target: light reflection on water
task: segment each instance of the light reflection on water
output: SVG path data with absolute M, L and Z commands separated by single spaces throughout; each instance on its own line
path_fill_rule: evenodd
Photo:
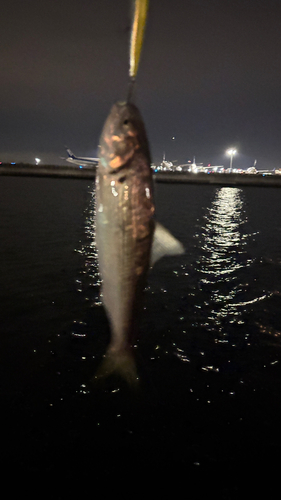
M 226 324 L 244 324 L 243 311 L 246 304 L 265 299 L 267 295 L 259 297 L 249 297 L 250 290 L 247 281 L 246 269 L 254 264 L 254 259 L 250 258 L 247 249 L 252 235 L 246 232 L 245 227 L 247 220 L 244 204 L 244 198 L 242 189 L 225 187 L 217 190 L 212 204 L 206 211 L 204 218 L 205 224 L 202 228 L 198 243 L 200 256 L 196 262 L 195 267 L 200 276 L 200 293 L 205 295 L 204 304 L 209 315 L 205 320 L 204 326 L 208 329 L 220 332 L 225 328 Z
M 76 289 L 79 294 L 80 298 L 85 305 L 86 311 L 90 308 L 101 306 L 102 303 L 100 297 L 100 287 L 101 281 L 98 268 L 98 255 L 95 240 L 96 218 L 96 210 L 94 185 L 88 187 L 89 202 L 84 211 L 84 237 L 80 240 L 75 252 L 79 253 L 83 258 L 83 264 L 80 270 L 79 275 L 75 281 Z M 75 318 L 73 327 L 72 336 L 76 338 L 83 338 L 87 336 L 89 329 L 87 314 L 85 311 L 80 314 L 85 315 L 82 319 Z M 82 312 L 84 309 L 82 306 L 81 308 Z
M 95 234 L 96 224 L 95 217 L 96 213 L 95 196 L 95 191 L 92 187 L 89 192 L 90 197 L 90 201 L 85 210 L 85 239 L 80 242 L 80 247 L 76 251 L 84 256 L 84 267 L 81 271 L 81 276 L 76 281 L 78 291 L 82 293 L 85 300 L 91 301 L 91 305 L 96 306 L 101 305 L 99 293 L 100 291 L 100 285 L 101 281 L 98 269 L 98 257 L 95 239 Z
M 164 339 L 160 349 L 153 348 L 152 355 L 153 359 L 161 357 L 171 351 L 181 362 L 190 363 L 193 356 L 190 351 L 190 334 L 213 332 L 212 338 L 215 343 L 224 344 L 231 342 L 234 346 L 233 335 L 238 335 L 249 345 L 249 334 L 247 328 L 242 329 L 247 321 L 247 315 L 252 306 L 270 297 L 270 293 L 253 286 L 253 279 L 255 259 L 250 256 L 250 249 L 255 234 L 249 231 L 247 222 L 245 196 L 242 189 L 225 187 L 217 189 L 211 202 L 200 219 L 197 233 L 190 235 L 190 240 L 195 241 L 194 261 L 188 251 L 184 256 L 166 259 L 159 263 L 155 273 L 149 277 L 146 290 L 148 310 L 144 312 L 144 319 L 158 335 L 169 338 L 170 348 Z M 83 256 L 83 265 L 76 283 L 76 288 L 82 300 L 87 301 L 86 308 L 101 306 L 97 251 L 95 243 L 95 192 L 92 186 L 89 190 L 89 202 L 85 212 L 85 233 L 76 250 Z M 73 335 L 77 337 L 86 336 L 89 331 L 88 319 L 84 317 L 83 321 L 75 320 Z M 211 362 L 201 369 L 217 372 L 217 367 Z M 167 329 L 167 324 L 172 325 L 172 337 Z M 161 338 L 157 338 L 157 344 L 161 342 Z

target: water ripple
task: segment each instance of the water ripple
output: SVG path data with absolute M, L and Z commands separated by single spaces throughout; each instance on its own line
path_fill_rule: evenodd
M 84 257 L 84 267 L 81 269 L 79 278 L 76 281 L 76 285 L 77 291 L 82 293 L 85 300 L 90 300 L 93 306 L 97 306 L 101 305 L 100 296 L 100 287 L 101 281 L 98 269 L 98 258 L 96 244 L 95 240 L 96 220 L 95 190 L 92 187 L 89 192 L 90 197 L 90 201 L 85 210 L 85 237 L 83 241 L 80 241 L 80 246 L 75 250 L 78 252 Z
M 246 270 L 254 264 L 254 259 L 248 254 L 248 248 L 252 235 L 246 231 L 247 220 L 242 189 L 225 187 L 216 190 L 215 196 L 209 208 L 207 208 L 203 219 L 205 223 L 195 237 L 198 241 L 199 256 L 194 266 L 199 276 L 199 284 L 200 292 L 197 297 L 208 306 L 208 311 L 202 322 L 208 329 L 222 329 L 226 324 L 243 324 L 243 306 L 262 300 L 268 296 L 248 298 L 252 291 L 247 280 Z M 202 301 L 202 295 L 207 297 Z M 247 300 L 243 300 L 246 295 Z

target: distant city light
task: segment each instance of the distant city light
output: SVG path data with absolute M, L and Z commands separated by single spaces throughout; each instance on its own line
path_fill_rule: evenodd
M 236 155 L 237 150 L 232 148 L 227 150 L 227 154 L 231 155 L 232 157 L 235 153 Z
M 41 160 L 39 158 L 35 158 L 35 162 L 37 166 L 39 164 Z
M 233 156 L 236 154 L 237 150 L 233 148 L 231 148 L 226 151 L 226 152 L 229 156 L 230 154 L 230 171 L 232 170 Z

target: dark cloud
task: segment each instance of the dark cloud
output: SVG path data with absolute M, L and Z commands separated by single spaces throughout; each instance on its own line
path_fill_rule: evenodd
M 264 167 L 279 166 L 281 62 L 280 2 L 275 0 L 151 0 L 148 23 L 136 87 L 136 101 L 144 116 L 150 140 L 153 159 L 157 162 L 165 149 L 167 156 L 183 161 L 195 154 L 198 161 L 213 162 L 223 157 L 225 149 L 234 144 L 241 152 L 240 161 L 248 165 L 252 158 L 262 162 Z M 4 0 L 1 13 L 1 80 L 0 105 L 1 159 L 9 159 L 9 155 L 31 157 L 41 154 L 46 161 L 59 161 L 65 142 L 79 154 L 95 154 L 101 127 L 112 103 L 125 97 L 127 92 L 130 13 L 131 2 L 123 0 L 84 1 L 72 0 L 26 1 Z

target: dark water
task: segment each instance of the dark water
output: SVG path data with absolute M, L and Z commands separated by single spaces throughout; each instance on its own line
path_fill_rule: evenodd
M 272 498 L 278 481 L 280 465 L 281 373 L 280 345 L 281 339 L 281 231 L 280 190 L 268 188 L 217 188 L 208 186 L 156 185 L 157 217 L 187 247 L 184 256 L 159 260 L 150 274 L 136 354 L 142 385 L 139 393 L 134 394 L 118 381 L 113 381 L 102 389 L 93 388 L 90 382 L 102 358 L 109 340 L 108 324 L 99 299 L 99 284 L 94 243 L 94 191 L 89 181 L 3 178 L 0 185 L 1 329 L 1 414 L 3 418 L 1 444 L 2 473 L 14 477 L 9 483 L 10 492 L 19 485 L 32 498 L 69 498 L 71 493 L 84 497 L 104 492 L 126 494 L 160 494 L 170 487 L 173 496 L 183 494 L 193 499 L 213 495 L 218 499 L 247 498 L 261 492 Z

